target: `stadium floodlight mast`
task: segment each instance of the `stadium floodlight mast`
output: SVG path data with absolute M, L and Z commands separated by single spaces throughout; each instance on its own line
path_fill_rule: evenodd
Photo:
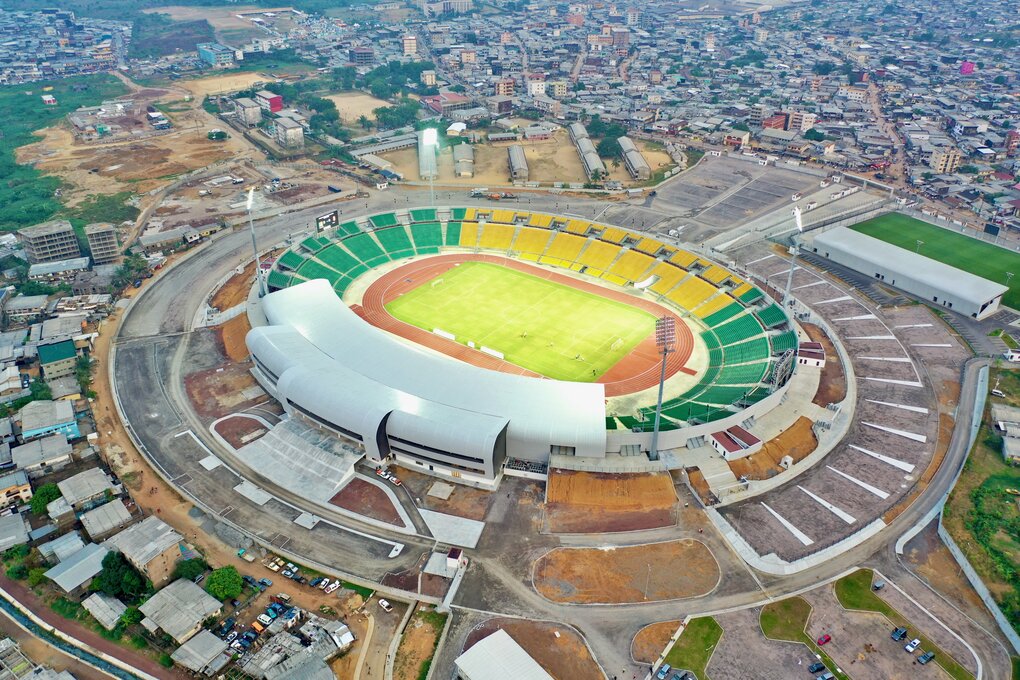
M 799 249 L 795 239 L 791 250 L 792 256 L 786 289 L 783 300 L 784 307 L 790 306 L 792 302 L 792 286 L 794 271 L 796 267 L 797 258 L 799 254 Z M 802 212 L 799 206 L 793 209 L 793 213 L 797 229 L 799 234 L 803 232 Z
M 650 460 L 659 461 L 658 441 L 665 380 L 666 374 L 667 357 L 669 353 L 675 350 L 676 342 L 676 335 L 675 318 L 667 316 L 657 319 L 655 327 L 655 339 L 658 350 L 662 355 L 662 361 L 652 440 L 649 454 Z
M 252 243 L 254 259 L 256 267 L 256 280 L 258 287 L 258 293 L 259 297 L 265 296 L 266 292 L 262 275 L 260 260 L 257 247 L 255 232 L 253 224 L 253 203 L 255 186 L 251 186 L 249 190 L 246 204 L 246 208 L 248 215 L 249 226 Z
M 422 146 L 435 156 L 438 145 L 438 132 L 436 128 L 426 128 L 422 133 Z M 434 173 L 430 171 L 429 177 L 430 197 L 430 206 L 435 207 L 434 182 Z M 438 168 L 438 160 L 437 165 Z

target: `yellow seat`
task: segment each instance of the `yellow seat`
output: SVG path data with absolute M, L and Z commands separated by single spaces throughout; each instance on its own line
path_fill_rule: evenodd
M 692 311 L 695 316 L 703 319 L 711 314 L 720 310 L 727 306 L 735 300 L 727 294 L 722 294 L 710 299 Z
M 600 238 L 606 241 L 619 244 L 622 243 L 628 234 L 626 231 L 615 227 L 605 227 L 603 232 Z
M 522 227 L 519 232 L 516 239 L 513 244 L 513 250 L 523 253 L 530 253 L 541 254 L 545 251 L 550 239 L 550 232 L 545 230 L 526 228 Z
M 531 213 L 529 224 L 531 226 L 542 228 L 550 229 L 553 220 L 552 216 L 538 213 Z
M 548 248 L 546 254 L 550 256 L 573 262 L 577 259 L 578 255 L 584 247 L 588 240 L 581 237 L 563 233 L 557 233 Z
M 728 271 L 720 267 L 714 265 L 699 274 L 701 277 L 710 282 L 717 285 L 721 284 L 730 275 Z
M 501 250 L 509 250 L 516 228 L 508 225 L 489 222 L 485 224 L 478 242 L 480 247 Z
M 469 247 L 473 248 L 478 246 L 478 231 L 479 231 L 477 222 L 468 222 L 466 221 L 461 223 L 460 245 L 463 247 Z
M 753 289 L 753 285 L 745 282 L 737 287 L 733 292 L 733 296 L 738 297 L 742 296 L 749 291 Z
M 508 210 L 494 210 L 491 221 L 504 224 L 514 224 L 514 211 Z
M 610 268 L 611 274 L 618 276 L 628 281 L 640 281 L 643 277 L 642 275 L 652 266 L 655 261 L 651 256 L 632 250 L 626 250 L 613 264 Z
M 650 255 L 654 255 L 665 245 L 657 240 L 645 237 L 639 241 L 636 247 L 637 250 L 644 252 Z
M 690 277 L 684 281 L 676 288 L 667 294 L 667 298 L 685 310 L 692 310 L 713 295 L 718 289 L 702 279 L 695 277 Z
M 670 261 L 686 269 L 697 260 L 696 256 L 689 252 L 684 250 L 678 250 L 670 257 Z
M 567 224 L 566 230 L 571 233 L 582 235 L 585 235 L 591 224 L 590 222 L 574 219 L 570 219 Z
M 605 270 L 621 251 L 619 246 L 592 239 L 591 239 L 586 249 L 582 252 L 578 261 L 583 264 L 601 270 Z
M 477 209 L 473 208 L 467 208 L 464 219 L 470 221 L 476 220 Z
M 684 278 L 689 274 L 686 271 L 674 265 L 662 262 L 653 270 L 652 274 L 658 276 L 660 279 L 649 287 L 654 292 L 661 295 L 665 294 Z

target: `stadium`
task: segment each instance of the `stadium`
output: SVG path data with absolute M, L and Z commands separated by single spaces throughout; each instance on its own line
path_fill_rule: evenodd
M 607 454 L 640 455 L 650 450 L 661 362 L 654 335 L 657 318 L 672 317 L 676 327 L 675 350 L 667 355 L 659 450 L 678 448 L 766 413 L 781 402 L 796 364 L 797 334 L 789 317 L 757 287 L 721 265 L 661 241 L 614 226 L 564 216 L 509 209 L 423 208 L 378 214 L 341 223 L 334 214 L 319 220 L 328 227 L 285 250 L 269 268 L 260 316 L 246 338 L 258 381 L 288 412 L 351 442 L 373 462 L 392 457 L 414 466 L 481 485 L 491 485 L 504 467 L 541 472 L 554 456 L 604 458 Z

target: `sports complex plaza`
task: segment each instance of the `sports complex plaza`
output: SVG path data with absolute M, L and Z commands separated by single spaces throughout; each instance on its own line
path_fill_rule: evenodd
M 256 379 L 290 414 L 336 434 L 373 462 L 391 457 L 422 470 L 481 486 L 493 486 L 503 469 L 540 472 L 560 457 L 648 456 L 651 450 L 661 369 L 665 376 L 658 451 L 701 445 L 712 435 L 732 452 L 762 445 L 745 427 L 781 403 L 797 366 L 798 336 L 790 317 L 756 286 L 724 266 L 658 240 L 616 227 L 571 217 L 519 210 L 453 207 L 400 210 L 348 221 L 291 245 L 267 270 L 260 310 L 246 339 Z M 659 319 L 672 319 L 675 336 L 664 360 L 655 333 Z

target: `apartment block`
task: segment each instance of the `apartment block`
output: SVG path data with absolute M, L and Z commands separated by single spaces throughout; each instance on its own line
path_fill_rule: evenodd
M 65 220 L 55 220 L 22 229 L 18 233 L 19 238 L 24 246 L 26 257 L 31 264 L 78 258 L 81 254 L 78 241 L 71 223 Z
M 92 260 L 95 265 L 107 264 L 114 261 L 119 255 L 119 247 L 115 227 L 109 223 L 94 223 L 85 226 L 85 233 L 92 256 Z
M 929 165 L 936 174 L 947 174 L 955 172 L 960 165 L 961 157 L 959 150 L 954 147 L 939 147 L 933 152 L 929 161 Z

